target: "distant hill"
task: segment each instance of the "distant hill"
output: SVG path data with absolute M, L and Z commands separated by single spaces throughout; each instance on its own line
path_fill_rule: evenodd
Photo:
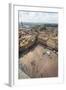
M 20 23 L 19 24 L 19 28 L 24 28 L 22 27 L 30 28 L 36 26 L 36 25 L 43 26 L 43 25 L 47 27 L 58 27 L 58 24 L 54 23 L 56 24 L 52 23 L 35 23 L 23 22 L 25 23 L 22 22 Z

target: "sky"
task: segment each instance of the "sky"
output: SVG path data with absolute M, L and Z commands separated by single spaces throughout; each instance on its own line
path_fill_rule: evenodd
M 31 11 L 33 12 L 29 11 L 19 11 L 19 22 L 23 22 L 36 23 L 54 23 L 58 24 L 58 13 L 46 12 L 37 12 Z

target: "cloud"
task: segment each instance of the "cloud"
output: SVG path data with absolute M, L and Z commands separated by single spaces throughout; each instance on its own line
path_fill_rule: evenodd
M 20 11 L 19 14 L 19 22 L 29 22 L 33 23 L 31 22 L 36 23 L 58 23 L 58 13 L 44 12 L 38 12 L 24 11 Z

